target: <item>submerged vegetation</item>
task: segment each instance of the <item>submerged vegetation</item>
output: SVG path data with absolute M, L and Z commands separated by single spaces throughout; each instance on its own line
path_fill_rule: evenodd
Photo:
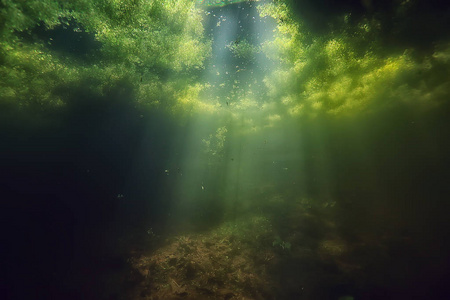
M 1 51 L 2 57 L 1 76 L 2 80 L 1 85 L 2 102 L 18 102 L 17 105 L 28 105 L 37 104 L 47 106 L 64 105 L 70 95 L 59 92 L 62 88 L 81 86 L 92 94 L 102 95 L 106 89 L 125 81 L 132 86 L 136 95 L 136 101 L 155 106 L 173 107 L 176 95 L 190 89 L 192 74 L 188 74 L 201 68 L 203 61 L 210 51 L 209 43 L 202 35 L 201 13 L 192 1 L 123 1 L 101 1 L 93 3 L 89 1 L 29 1 L 25 3 L 13 1 L 4 1 L 0 13 L 4 23 L 1 29 Z M 74 56 L 73 49 L 65 48 L 56 49 L 51 45 L 68 43 L 65 36 L 70 35 L 81 38 L 89 38 L 101 44 L 99 52 L 92 53 L 97 46 L 93 41 L 84 43 L 83 56 L 79 57 Z M 95 55 L 93 63 L 86 63 L 86 57 Z
M 420 293 L 427 294 L 444 272 L 438 266 L 449 239 L 446 231 L 433 240 L 430 233 L 448 219 L 443 196 L 448 194 L 449 144 L 450 38 L 438 30 L 430 33 L 431 41 L 410 24 L 424 5 L 422 1 L 361 1 L 354 10 L 323 8 L 323 25 L 314 20 L 313 1 L 275 0 L 238 1 L 234 0 L 74 0 L 0 0 L 0 121 L 5 139 L 0 168 L 8 177 L 6 186 L 13 196 L 29 194 L 42 220 L 33 188 L 63 207 L 50 217 L 65 211 L 75 236 L 83 240 L 88 232 L 98 244 L 97 236 L 110 234 L 118 247 L 104 246 L 120 258 L 99 271 L 113 288 L 92 299 L 383 299 L 409 292 L 410 285 L 404 274 L 413 273 Z M 101 276 L 91 271 L 92 262 L 73 256 L 86 264 L 73 279 L 71 288 L 76 291 L 79 277 L 91 283 Z M 425 284 L 424 274 L 434 274 L 433 284 Z M 433 27 L 422 22 L 432 20 L 427 16 L 418 19 L 426 30 Z M 439 257 L 431 268 L 427 264 L 429 256 Z M 69 248 L 87 250 L 69 240 Z M 49 276 L 48 287 L 56 281 L 54 273 Z M 90 227 L 107 225 L 93 234 Z M 39 173 L 50 174 L 48 179 L 36 178 Z M 115 221 L 118 234 L 107 226 Z M 435 18 L 442 20 L 448 15 L 448 10 Z M 34 192 L 22 192 L 24 185 Z M 53 298 L 69 299 L 59 294 Z
M 202 75 L 211 52 L 211 43 L 205 35 L 203 21 L 210 16 L 192 0 L 174 1 L 102 1 L 93 3 L 79 0 L 69 3 L 54 0 L 18 2 L 4 0 L 0 13 L 3 23 L 1 30 L 1 83 L 2 105 L 25 106 L 63 106 L 71 95 L 63 91 L 75 87 L 82 87 L 91 93 L 101 95 L 114 86 L 125 82 L 132 88 L 136 103 L 175 112 L 219 113 L 224 104 L 202 95 L 202 91 L 216 89 Z M 294 17 L 288 1 L 254 2 L 262 19 L 271 18 L 276 22 L 273 35 L 256 46 L 244 38 L 232 41 L 226 48 L 238 58 L 250 61 L 259 51 L 274 64 L 252 86 L 250 81 L 235 85 L 231 92 L 237 95 L 227 105 L 233 101 L 232 112 L 246 111 L 250 107 L 244 103 L 251 101 L 267 115 L 276 113 L 284 116 L 301 117 L 327 113 L 335 115 L 372 110 L 397 102 L 413 102 L 420 105 L 439 105 L 448 89 L 449 45 L 443 42 L 436 45 L 434 51 L 422 55 L 407 47 L 390 53 L 381 49 L 378 19 L 355 19 L 349 13 L 336 22 L 339 29 L 325 35 L 316 36 L 308 31 L 307 27 Z M 64 34 L 78 40 L 78 53 L 74 53 L 67 45 Z M 411 9 L 409 2 L 402 2 L 397 9 L 404 11 Z M 251 96 L 255 88 L 264 91 L 265 95 Z

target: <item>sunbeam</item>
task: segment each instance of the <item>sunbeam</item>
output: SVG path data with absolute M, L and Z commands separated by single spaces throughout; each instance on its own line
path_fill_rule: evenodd
M 207 87 L 199 96 L 202 102 L 216 109 L 208 116 L 197 115 L 190 121 L 185 133 L 187 137 L 184 147 L 177 158 L 183 172 L 174 188 L 175 205 L 172 212 L 174 219 L 180 221 L 207 228 L 211 226 L 210 222 L 218 225 L 223 221 L 253 210 L 254 200 L 252 194 L 275 181 L 286 181 L 287 185 L 296 183 L 294 178 L 287 178 L 294 168 L 289 158 L 299 154 L 296 144 L 279 125 L 281 119 L 278 106 L 267 95 L 267 89 L 264 83 L 265 76 L 273 71 L 278 62 L 268 57 L 277 57 L 276 53 L 263 53 L 264 44 L 274 41 L 276 33 L 276 21 L 268 16 L 261 17 L 255 3 L 247 2 L 221 7 L 210 7 L 205 10 L 205 29 L 212 41 L 212 55 L 205 65 L 203 79 Z

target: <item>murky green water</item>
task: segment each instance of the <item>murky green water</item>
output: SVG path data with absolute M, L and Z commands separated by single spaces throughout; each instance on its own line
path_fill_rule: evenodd
M 447 299 L 449 237 L 448 216 L 450 132 L 449 116 L 450 40 L 448 34 L 449 6 L 438 1 L 320 1 L 93 1 L 4 1 L 0 7 L 0 115 L 0 191 L 4 224 L 6 280 L 0 286 L 5 299 L 431 299 Z

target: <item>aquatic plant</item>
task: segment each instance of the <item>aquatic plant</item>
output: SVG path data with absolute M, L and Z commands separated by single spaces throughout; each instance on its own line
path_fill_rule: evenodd
M 210 155 L 213 156 L 221 156 L 223 153 L 226 139 L 226 135 L 228 131 L 226 127 L 227 126 L 224 126 L 217 129 L 215 135 L 211 134 L 206 138 L 201 140 L 205 148 L 205 153 Z
M 233 41 L 231 43 L 227 45 L 227 48 L 237 57 L 241 59 L 252 60 L 259 51 L 259 49 L 255 46 L 251 44 L 245 39 L 241 40 Z
M 317 36 L 294 16 L 288 1 L 262 1 L 252 5 L 259 11 L 258 24 L 265 24 L 261 30 L 274 33 L 264 40 L 258 42 L 245 37 L 233 37 L 227 48 L 237 58 L 245 61 L 252 60 L 256 55 L 267 58 L 271 66 L 253 70 L 246 69 L 242 66 L 235 66 L 234 74 L 211 69 L 212 74 L 221 74 L 217 82 L 205 78 L 206 61 L 211 57 L 213 39 L 204 33 L 204 19 L 211 16 L 208 7 L 222 6 L 242 1 L 218 1 L 170 0 L 160 1 L 122 0 L 84 1 L 39 0 L 24 1 L 4 0 L 0 9 L 0 18 L 3 22 L 0 31 L 0 92 L 2 105 L 21 107 L 33 106 L 43 110 L 65 105 L 74 95 L 67 90 L 80 89 L 93 96 L 105 96 L 120 84 L 128 86 L 137 103 L 150 109 L 164 109 L 176 115 L 188 115 L 194 113 L 217 113 L 223 111 L 224 106 L 231 108 L 234 117 L 256 110 L 267 116 L 279 115 L 281 119 L 311 117 L 323 114 L 338 115 L 358 113 L 381 108 L 394 102 L 414 102 L 423 105 L 440 105 L 448 92 L 447 75 L 450 46 L 442 42 L 437 43 L 435 52 L 423 55 L 405 47 L 399 51 L 380 51 L 380 22 L 376 19 L 355 19 L 349 14 L 342 16 L 334 25 L 341 29 Z M 69 48 L 60 36 L 70 36 L 76 41 L 74 49 Z M 410 9 L 404 2 L 398 6 L 403 11 Z M 222 91 L 225 86 L 229 87 L 224 97 Z
M 202 15 L 192 0 L 162 1 L 119 0 L 115 1 L 73 1 L 69 2 L 56 0 L 25 1 L 4 1 L 0 11 L 0 17 L 4 22 L 0 30 L 0 51 L 1 55 L 0 74 L 0 94 L 5 95 L 0 101 L 26 106 L 36 104 L 44 108 L 66 104 L 68 95 L 59 92 L 61 89 L 80 86 L 94 95 L 101 95 L 120 82 L 126 82 L 134 88 L 138 103 L 167 108 L 176 103 L 178 95 L 191 86 L 193 75 L 185 76 L 181 73 L 202 69 L 203 60 L 210 54 L 210 42 L 203 37 Z M 72 36 L 75 40 L 92 39 L 92 43 L 85 43 L 85 55 L 79 55 L 76 50 L 64 46 L 61 36 Z M 85 58 L 95 54 L 95 62 L 86 63 Z M 167 79 L 168 74 L 178 74 L 171 76 L 171 80 Z
M 289 242 L 284 241 L 279 237 L 277 236 L 275 240 L 273 241 L 272 246 L 274 247 L 278 247 L 282 249 L 283 250 L 290 250 L 291 248 L 291 243 Z

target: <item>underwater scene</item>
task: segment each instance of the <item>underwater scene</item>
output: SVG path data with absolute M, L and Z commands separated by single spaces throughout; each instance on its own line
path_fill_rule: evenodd
M 450 299 L 450 2 L 435 0 L 201 0 L 0 0 L 0 125 L 1 299 L 168 300 L 176 299 L 281 300 Z

